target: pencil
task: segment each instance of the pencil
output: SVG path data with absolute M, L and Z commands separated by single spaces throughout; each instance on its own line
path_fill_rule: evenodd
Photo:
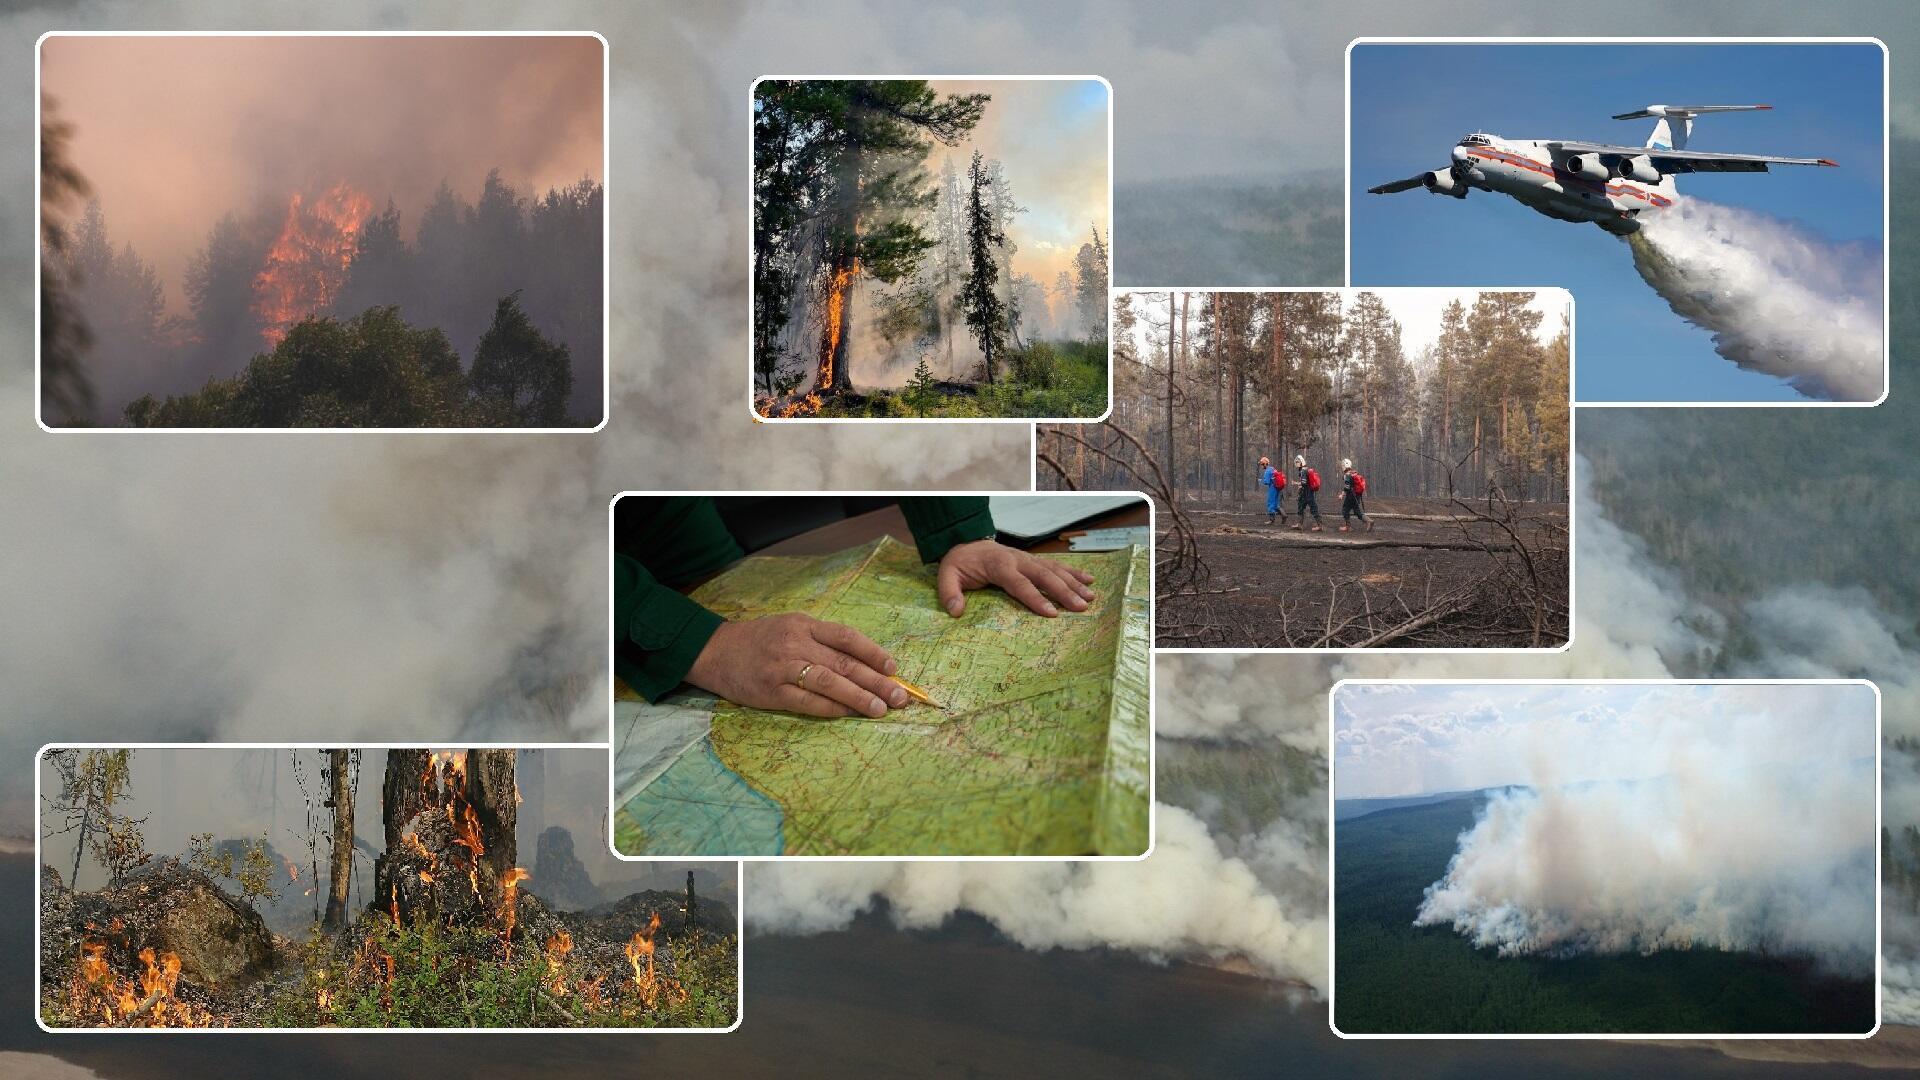
M 894 676 L 890 679 L 904 689 L 912 700 L 935 708 L 944 709 L 947 708 L 935 700 L 923 690 L 901 678 Z

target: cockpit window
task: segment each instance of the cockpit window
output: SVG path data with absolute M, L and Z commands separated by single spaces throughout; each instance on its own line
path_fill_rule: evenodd
M 1467 146 L 1484 146 L 1491 145 L 1491 139 L 1486 135 L 1478 133 L 1474 133 L 1463 137 L 1460 141 L 1460 145 Z

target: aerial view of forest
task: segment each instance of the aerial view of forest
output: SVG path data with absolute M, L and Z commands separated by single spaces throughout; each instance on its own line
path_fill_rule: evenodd
M 1865 1034 L 1877 1025 L 1875 813 L 1876 695 L 1866 684 L 1415 684 L 1344 684 L 1334 690 L 1333 1023 L 1341 1033 Z
M 47 425 L 182 428 L 592 427 L 604 416 L 604 235 L 602 42 L 582 35 L 538 38 L 50 38 L 43 47 L 41 154 L 41 418 Z M 165 90 L 129 94 L 130 79 Z M 499 115 L 525 116 L 526 124 L 499 124 Z
M 754 88 L 752 398 L 756 415 L 767 418 L 1097 418 L 1108 404 L 1107 291 L 1110 275 L 1109 93 L 1099 80 L 952 81 L 763 80 Z

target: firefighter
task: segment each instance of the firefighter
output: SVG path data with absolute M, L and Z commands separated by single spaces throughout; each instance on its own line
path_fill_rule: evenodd
M 1313 520 L 1311 531 L 1324 531 L 1316 496 L 1320 481 L 1318 473 L 1309 467 L 1303 455 L 1296 455 L 1294 462 L 1297 475 L 1298 490 L 1296 510 L 1297 520 L 1291 528 L 1297 531 L 1305 525 L 1307 515 L 1311 513 Z
M 1273 467 L 1268 457 L 1262 455 L 1259 460 L 1259 483 L 1266 493 L 1266 509 L 1269 525 L 1275 524 L 1276 514 L 1284 525 L 1284 512 L 1281 504 L 1282 490 L 1287 482 L 1284 472 Z
M 1366 479 L 1354 469 L 1350 459 L 1343 459 L 1341 464 L 1343 476 L 1342 519 L 1341 532 L 1352 532 L 1349 524 L 1350 518 L 1357 517 L 1368 533 L 1373 530 L 1373 522 L 1363 513 L 1362 502 L 1366 489 Z

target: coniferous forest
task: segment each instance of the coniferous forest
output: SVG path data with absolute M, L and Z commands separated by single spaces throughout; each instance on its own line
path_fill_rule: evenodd
M 756 87 L 754 113 L 753 397 L 757 413 L 771 417 L 1092 417 L 1104 411 L 1107 401 L 1106 296 L 1110 274 L 1106 230 L 1091 220 L 1071 244 L 1041 241 L 1051 251 L 1073 248 L 1065 261 L 1022 253 L 1021 218 L 1056 198 L 1048 189 L 1023 188 L 1017 164 L 990 155 L 980 134 L 1001 104 L 988 92 L 948 92 L 926 81 L 769 81 Z
M 1103 424 L 1041 426 L 1035 472 L 1042 489 L 1139 489 L 1156 498 L 1162 531 L 1159 546 L 1160 643 L 1228 646 L 1551 645 L 1566 639 L 1571 350 L 1564 316 L 1549 317 L 1530 291 L 1465 292 L 1438 309 L 1435 326 L 1406 326 L 1394 316 L 1391 291 L 1130 291 L 1113 295 L 1114 412 Z M 1349 518 L 1344 509 L 1343 460 L 1364 478 L 1363 518 Z M 1324 485 L 1302 519 L 1298 456 Z M 1269 516 L 1262 457 L 1289 480 Z M 1360 531 L 1346 539 L 1301 532 Z
M 604 188 L 590 178 L 531 197 L 490 171 L 469 203 L 445 182 L 416 219 L 343 184 L 315 192 L 295 191 L 282 206 L 220 215 L 176 283 L 185 309 L 170 309 L 166 282 L 155 264 L 114 234 L 112 209 L 89 197 L 87 179 L 63 161 L 66 128 L 51 120 L 43 132 L 42 312 L 43 419 L 57 425 L 160 427 L 592 427 L 602 417 Z

